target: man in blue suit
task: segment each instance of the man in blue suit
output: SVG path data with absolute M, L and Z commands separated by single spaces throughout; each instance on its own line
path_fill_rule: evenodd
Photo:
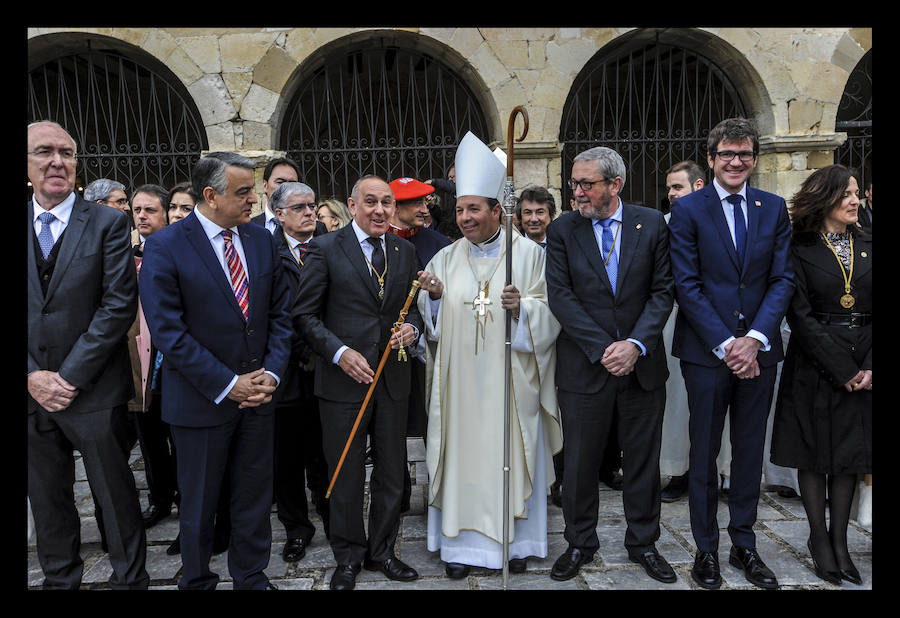
M 747 181 L 757 162 L 759 143 L 755 128 L 746 119 L 734 118 L 721 121 L 708 135 L 708 163 L 715 176 L 713 183 L 675 201 L 669 225 L 672 269 L 679 308 L 673 336 L 673 355 L 680 359 L 690 409 L 689 504 L 692 531 L 697 549 L 691 577 L 703 588 L 717 588 L 722 584 L 717 554 L 719 538 L 716 518 L 718 479 L 716 463 L 726 411 L 730 410 L 732 458 L 728 532 L 732 542 L 729 560 L 754 586 L 776 589 L 778 580 L 757 554 L 753 525 L 756 520 L 767 418 L 774 389 L 777 363 L 784 357 L 779 327 L 795 287 L 790 252 L 790 222 L 784 198 L 749 186 Z
M 275 589 L 263 572 L 269 561 L 271 545 L 270 509 L 272 504 L 274 435 L 272 395 L 288 363 L 292 330 L 288 308 L 290 294 L 271 234 L 261 226 L 249 225 L 254 196 L 253 163 L 234 153 L 212 153 L 200 159 L 192 173 L 192 186 L 201 199 L 194 211 L 177 226 L 168 227 L 147 239 L 139 286 L 142 306 L 154 342 L 162 353 L 162 419 L 171 425 L 177 451 L 177 472 L 181 502 L 179 509 L 183 572 L 179 589 L 214 589 L 220 577 L 208 569 L 213 543 L 213 524 L 220 491 L 230 491 L 231 540 L 227 561 L 236 589 Z

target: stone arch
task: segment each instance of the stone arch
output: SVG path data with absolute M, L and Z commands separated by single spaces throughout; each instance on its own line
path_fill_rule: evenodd
M 169 186 L 188 179 L 193 162 L 207 146 L 207 138 L 198 108 L 184 81 L 156 56 L 138 45 L 147 39 L 135 34 L 132 42 L 97 32 L 42 32 L 29 39 L 28 68 L 29 72 L 28 97 L 29 121 L 43 117 L 58 121 L 71 132 L 79 145 L 79 179 L 83 185 L 99 177 L 115 178 L 130 188 L 149 182 Z
M 273 145 L 276 150 L 305 159 L 298 162 L 305 173 L 311 174 L 321 186 L 330 187 L 339 198 L 344 198 L 350 176 L 371 165 L 380 174 L 393 177 L 403 168 L 403 175 L 417 175 L 423 179 L 441 176 L 452 163 L 456 144 L 470 127 L 482 140 L 492 142 L 497 115 L 487 87 L 470 65 L 458 52 L 429 36 L 402 30 L 368 30 L 345 33 L 329 41 L 318 40 L 319 46 L 309 51 L 286 81 L 271 121 L 273 125 Z M 423 78 L 422 89 L 429 93 L 425 103 L 410 100 L 409 95 L 414 89 L 410 83 L 391 82 L 398 90 L 383 98 L 380 92 L 372 95 L 372 101 L 394 100 L 397 110 L 408 103 L 420 110 L 432 105 L 436 115 L 446 111 L 438 102 L 445 90 L 466 103 L 452 108 L 462 112 L 462 119 L 442 122 L 417 117 L 418 129 L 412 142 L 408 133 L 382 135 L 381 131 L 359 136 L 360 141 L 356 146 L 325 143 L 322 132 L 311 138 L 311 110 L 298 107 L 316 101 L 315 109 L 323 116 L 315 121 L 320 128 L 328 122 L 343 122 L 344 104 L 339 87 L 347 94 L 352 75 L 359 75 L 362 83 L 380 69 L 391 75 L 396 62 L 398 76 Z M 428 161 L 422 166 L 431 173 L 413 172 L 410 166 L 417 165 L 413 158 L 424 156 L 418 150 L 425 152 Z M 388 125 L 389 108 L 379 111 Z M 427 90 L 425 83 L 434 88 L 440 83 L 440 93 Z M 325 173 L 323 160 L 333 167 Z M 328 114 L 323 111 L 323 101 L 328 101 Z M 376 102 L 373 115 L 379 116 Z M 412 123 L 407 120 L 403 126 L 407 129 Z M 298 131 L 304 132 L 305 137 L 299 139 Z M 348 171 L 334 171 L 342 166 Z M 436 74 L 443 75 L 443 79 L 435 79 Z

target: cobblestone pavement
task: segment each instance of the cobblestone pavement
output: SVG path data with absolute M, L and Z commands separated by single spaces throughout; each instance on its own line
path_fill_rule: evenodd
M 556 582 L 548 576 L 554 561 L 568 546 L 563 537 L 564 522 L 561 509 L 548 502 L 549 555 L 543 559 L 529 558 L 527 573 L 509 576 L 508 589 L 598 590 L 615 589 L 699 589 L 690 576 L 694 550 L 686 496 L 674 503 L 661 504 L 661 536 L 656 546 L 679 576 L 675 584 L 662 584 L 648 577 L 640 566 L 630 562 L 623 544 L 625 524 L 620 493 L 601 484 L 598 531 L 601 546 L 593 562 L 583 567 L 579 575 L 567 582 Z M 852 520 L 848 534 L 850 551 L 863 579 L 862 587 L 845 582 L 840 586 L 829 584 L 816 577 L 806 545 L 808 526 L 800 498 L 783 498 L 770 488 L 763 485 L 756 527 L 758 552 L 778 578 L 781 589 L 872 589 L 872 529 Z M 363 570 L 357 580 L 357 589 L 436 590 L 502 589 L 502 572 L 474 567 L 466 580 L 448 580 L 438 553 L 426 551 L 425 487 L 427 482 L 422 439 L 409 439 L 409 462 L 414 485 L 410 511 L 404 514 L 395 553 L 419 572 L 421 578 L 411 583 L 390 582 L 380 573 Z M 316 514 L 311 515 L 318 530 L 302 561 L 287 564 L 280 558 L 286 535 L 273 509 L 271 517 L 273 537 L 271 560 L 265 573 L 282 590 L 327 590 L 335 561 Z M 91 496 L 80 459 L 76 453 L 75 495 L 82 523 L 83 589 L 106 589 L 111 570 L 108 557 L 101 551 Z M 165 550 L 178 533 L 177 509 L 171 515 L 147 531 L 147 570 L 151 578 L 151 590 L 177 589 L 181 566 L 180 556 L 167 556 Z M 730 541 L 726 530 L 722 529 L 719 553 L 724 589 L 757 589 L 744 579 L 743 573 L 728 563 Z M 36 555 L 33 534 L 28 543 L 28 588 L 39 588 L 43 577 Z M 135 448 L 130 459 L 139 490 L 142 510 L 148 505 L 146 483 L 139 448 Z M 230 589 L 232 584 L 227 567 L 227 552 L 213 557 L 211 567 L 220 577 L 219 589 Z M 718 521 L 728 525 L 727 503 L 724 498 L 719 502 Z

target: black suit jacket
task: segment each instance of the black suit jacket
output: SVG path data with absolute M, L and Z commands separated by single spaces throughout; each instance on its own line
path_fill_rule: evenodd
M 348 225 L 336 231 L 315 238 L 310 242 L 305 264 L 301 271 L 298 290 L 292 313 L 295 327 L 316 355 L 315 394 L 321 398 L 342 402 L 363 401 L 369 385 L 357 383 L 332 361 L 334 354 L 344 344 L 363 355 L 374 372 L 389 341 L 392 328 L 407 298 L 413 281 L 417 279 L 417 258 L 412 244 L 390 233 L 385 234 L 387 270 L 384 301 L 380 302 L 363 253 L 352 226 Z M 380 378 L 392 399 L 401 400 L 408 397 L 410 384 L 409 364 L 397 360 L 397 353 L 390 353 Z M 405 321 L 422 331 L 421 319 L 413 300 Z
M 662 331 L 673 305 L 674 294 L 668 247 L 668 230 L 662 214 L 656 210 L 624 203 L 616 296 L 614 296 L 590 220 L 576 211 L 565 212 L 547 227 L 548 239 L 546 272 L 549 306 L 563 327 L 557 341 L 556 384 L 561 389 L 578 393 L 595 393 L 605 385 L 609 374 L 600 361 L 607 347 L 614 341 L 635 338 L 647 348 L 646 356 L 639 357 L 635 366 L 636 377 L 641 387 L 648 390 L 662 386 L 669 375 Z
M 27 265 L 27 371 L 46 370 L 56 371 L 80 391 L 66 411 L 83 412 L 105 409 L 127 403 L 134 393 L 126 334 L 134 321 L 137 309 L 137 280 L 129 234 L 128 220 L 118 211 L 77 197 L 61 243 L 55 267 L 45 297 L 38 279 L 33 227 L 33 204 L 28 200 Z M 39 407 L 36 401 L 28 396 L 28 414 L 35 413 Z

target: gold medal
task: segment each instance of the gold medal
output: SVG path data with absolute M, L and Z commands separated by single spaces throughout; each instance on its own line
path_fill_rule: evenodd
M 850 293 L 851 289 L 851 282 L 853 274 L 854 257 L 853 248 L 853 237 L 851 233 L 850 238 L 850 261 L 849 274 L 845 272 L 844 267 L 836 251 L 824 233 L 823 232 L 822 237 L 838 262 L 841 273 L 844 280 L 844 288 L 845 293 L 840 299 L 841 307 L 849 309 L 855 305 L 856 300 L 854 296 Z

